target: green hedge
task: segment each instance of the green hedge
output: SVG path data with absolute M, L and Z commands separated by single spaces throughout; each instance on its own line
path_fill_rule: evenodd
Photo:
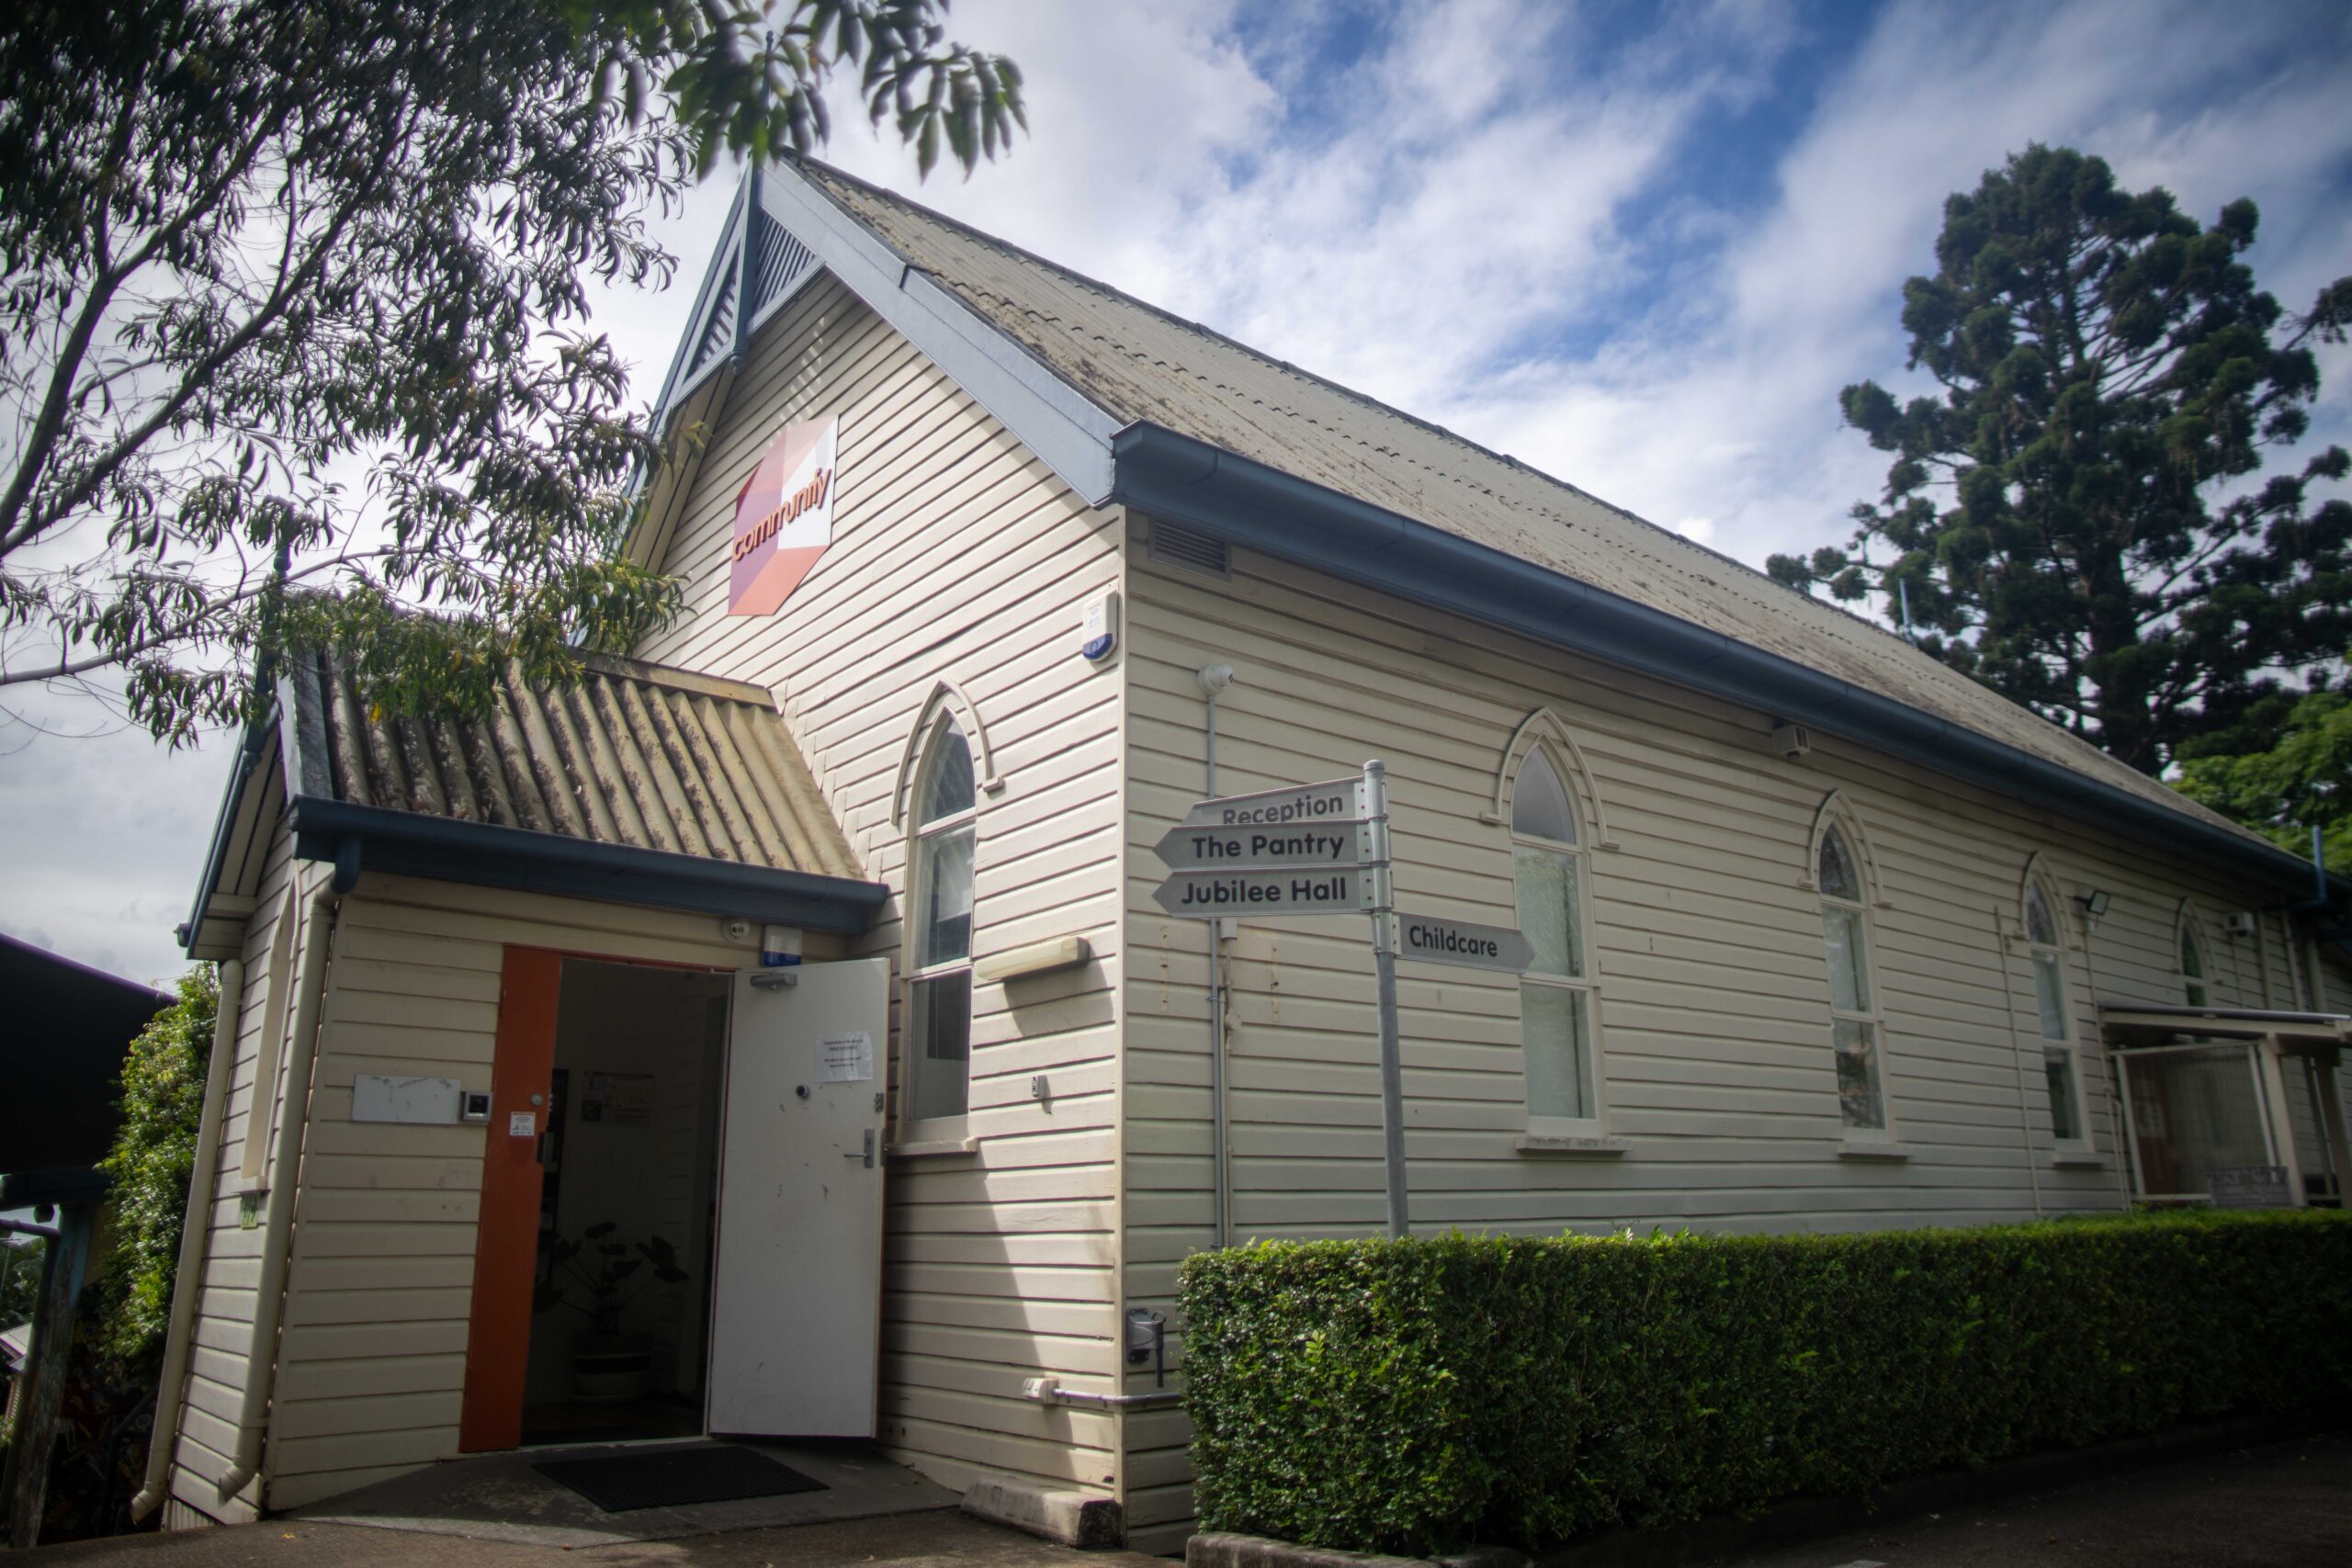
M 1851 1494 L 1896 1478 L 2145 1431 L 2182 1418 L 2306 1407 L 2352 1393 L 2352 1215 L 2297 1213 L 2139 1217 L 1847 1235 L 1429 1239 L 1263 1245 L 1189 1258 L 1181 1280 L 1198 1506 L 1204 1526 L 1333 1547 L 1420 1553 L 1481 1540 L 1536 1548 L 1611 1523 L 1660 1524 L 1793 1495 Z

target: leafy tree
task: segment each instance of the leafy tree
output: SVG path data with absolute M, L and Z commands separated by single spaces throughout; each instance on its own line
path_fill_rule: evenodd
M 2177 786 L 2186 794 L 2300 853 L 2308 853 L 2312 829 L 2321 829 L 2324 860 L 2331 870 L 2352 874 L 2352 692 L 2324 687 L 2292 699 L 2273 699 L 2273 704 L 2287 703 L 2284 720 L 2267 744 L 2255 750 L 2227 751 L 2216 737 L 2191 741 L 2180 764 Z
M 129 1045 L 120 1077 L 122 1120 L 103 1168 L 110 1174 L 114 1237 L 111 1258 L 95 1288 L 106 1293 L 107 1350 L 135 1366 L 160 1353 L 166 1326 L 188 1194 L 219 996 L 214 966 L 198 964 L 177 981 L 177 1001 L 161 1010 Z
M 675 612 L 677 585 L 615 558 L 631 512 L 631 479 L 660 459 L 643 419 L 625 407 L 624 367 L 587 322 L 584 277 L 662 285 L 674 267 L 645 226 L 649 207 L 669 208 L 721 153 L 803 152 L 827 136 L 826 85 L 849 72 L 874 122 L 890 121 L 927 174 L 944 148 L 966 171 L 1005 150 L 1023 108 L 1012 62 L 944 40 L 947 0 L 18 0 L 0 43 L 0 388 L 9 440 L 0 479 L 0 685 L 119 672 L 133 716 L 172 741 L 256 709 L 250 660 L 300 640 L 339 644 L 388 706 L 481 703 L 510 659 L 535 679 L 573 675 L 581 652 L 621 648 Z M 435 606 L 430 618 L 393 615 L 401 604 Z
M 2352 468 L 2343 449 L 2331 446 L 2296 471 L 2263 471 L 2267 452 L 2301 438 L 2319 383 L 2312 342 L 2341 342 L 2352 311 L 2352 277 L 2328 285 L 2306 316 L 2287 316 L 2242 259 L 2256 240 L 2256 208 L 2239 199 L 2202 227 L 2160 188 L 2125 192 L 2100 159 L 2035 144 L 1947 202 L 1933 276 L 1913 276 L 1904 288 L 1910 367 L 1931 376 L 1939 392 L 1902 401 L 1873 381 L 1843 389 L 1843 417 L 1893 458 L 1882 498 L 1855 505 L 1850 543 L 1768 563 L 1781 582 L 1850 601 L 1876 592 L 1906 604 L 1920 647 L 2147 773 L 2160 772 L 2181 741 L 2340 654 L 2352 632 L 2352 503 L 2312 492 Z

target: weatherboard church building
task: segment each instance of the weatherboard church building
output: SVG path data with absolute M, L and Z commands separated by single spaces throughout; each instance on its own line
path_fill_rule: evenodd
M 1540 473 L 827 168 L 797 161 L 747 178 L 658 404 L 680 457 L 650 482 L 628 554 L 684 580 L 687 612 L 571 688 L 509 684 L 480 720 L 379 718 L 332 657 L 297 660 L 239 756 L 184 940 L 222 967 L 223 999 L 147 1494 L 179 1526 L 298 1506 L 440 1461 L 582 1433 L 859 1435 L 944 1485 L 1078 1494 L 1114 1509 L 1132 1545 L 1166 1551 L 1191 1529 L 1180 1321 L 1161 1330 L 1181 1258 L 1228 1240 L 1374 1234 L 1388 1221 L 1370 897 L 1378 881 L 1422 934 L 1395 964 L 1405 1198 L 1414 1227 L 1827 1229 L 2012 1220 L 2165 1201 L 2336 1202 L 2348 1162 L 2338 1061 L 2352 1011 L 2343 886 L 1874 627 Z M 625 1303 L 566 1296 L 583 1245 L 651 1258 Z M 1386 822 L 1365 819 L 1368 760 L 1381 761 Z

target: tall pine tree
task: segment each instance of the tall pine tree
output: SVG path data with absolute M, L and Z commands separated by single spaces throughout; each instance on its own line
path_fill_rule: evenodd
M 2253 701 L 2340 655 L 2352 635 L 2352 503 L 2323 492 L 2352 466 L 2332 445 L 2295 471 L 2265 471 L 2267 455 L 2304 436 L 2319 383 L 2313 342 L 2340 342 L 2352 317 L 2352 276 L 2325 287 L 2309 314 L 2292 316 L 2258 287 L 2244 257 L 2256 240 L 2256 208 L 2241 198 L 2202 227 L 2164 190 L 2123 191 L 2102 159 L 2036 144 L 1947 201 L 1934 275 L 1907 280 L 1903 320 L 1911 339 L 1909 367 L 1933 377 L 1939 394 L 1901 400 L 1873 381 L 1842 389 L 1844 418 L 1893 457 L 1881 498 L 1855 505 L 1849 543 L 1768 562 L 1775 579 L 1850 602 L 1875 592 L 1905 604 L 1920 647 L 2143 770 L 2159 773 L 2185 738 L 2232 723 Z

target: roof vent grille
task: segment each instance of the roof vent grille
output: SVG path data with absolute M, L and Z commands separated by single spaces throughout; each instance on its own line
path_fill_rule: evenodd
M 1196 531 L 1154 519 L 1150 525 L 1148 549 L 1150 558 L 1220 578 L 1230 578 L 1230 558 L 1228 543 Z

